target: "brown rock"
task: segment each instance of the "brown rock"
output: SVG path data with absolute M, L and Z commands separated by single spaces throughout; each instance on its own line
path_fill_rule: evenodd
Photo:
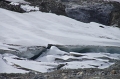
M 111 73 L 111 75 L 117 74 L 116 70 L 113 70 L 109 73 Z

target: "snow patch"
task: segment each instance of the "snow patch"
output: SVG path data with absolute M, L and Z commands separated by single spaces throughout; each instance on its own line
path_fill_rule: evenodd
M 35 6 L 23 5 L 21 5 L 21 8 L 27 12 L 34 11 L 39 11 L 39 7 Z
M 95 23 L 83 23 L 72 19 L 64 16 L 60 16 L 50 13 L 34 12 L 21 14 L 19 13 L 8 11 L 9 10 L 0 9 L 0 17 L 1 15 L 0 24 L 0 28 L 1 26 L 0 33 L 0 42 L 2 43 L 19 45 L 28 46 L 47 46 L 48 44 L 52 44 L 71 45 L 94 45 L 111 46 L 119 46 L 120 44 L 120 29 L 116 27 L 110 27 Z M 104 26 L 104 28 L 98 27 L 100 26 Z
M 26 4 L 30 3 L 23 0 L 5 0 L 8 1 L 16 3 L 26 3 L 24 4 L 28 3 Z

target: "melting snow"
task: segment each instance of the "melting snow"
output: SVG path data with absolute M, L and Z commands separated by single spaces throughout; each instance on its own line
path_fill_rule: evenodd
M 116 54 L 102 53 L 80 53 L 72 52 L 70 53 L 64 52 L 60 50 L 55 47 L 51 48 L 53 49 L 50 49 L 42 55 L 35 60 L 37 61 L 29 60 L 28 60 L 24 58 L 20 58 L 14 55 L 10 54 L 6 54 L 0 55 L 1 56 L 0 63 L 1 65 L 2 63 L 2 69 L 0 71 L 3 72 L 12 72 L 13 68 L 15 71 L 13 71 L 17 73 L 20 72 L 23 73 L 27 72 L 22 70 L 18 71 L 17 67 L 18 68 L 21 67 L 22 68 L 20 69 L 25 68 L 36 71 L 41 72 L 49 72 L 50 69 L 56 69 L 59 64 L 63 64 L 67 63 L 67 65 L 66 65 L 61 69 L 71 68 L 69 69 L 85 68 L 98 68 L 103 69 L 108 67 L 113 64 L 114 64 L 114 62 L 110 62 L 109 59 L 103 59 L 99 57 L 107 57 L 107 58 L 120 60 L 120 54 Z M 57 61 L 56 58 L 64 60 L 73 59 L 73 62 L 72 60 L 68 61 Z M 81 55 L 80 57 L 76 57 L 71 55 L 71 53 L 74 54 Z M 19 67 L 15 66 L 13 65 L 18 65 Z

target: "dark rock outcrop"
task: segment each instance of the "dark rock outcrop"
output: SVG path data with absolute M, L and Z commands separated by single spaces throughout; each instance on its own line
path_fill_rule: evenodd
M 113 7 L 114 5 L 114 10 L 112 11 L 110 17 L 111 15 L 110 22 L 111 24 L 109 25 L 112 25 L 117 24 L 120 29 L 120 3 L 114 2 Z
M 60 3 L 57 3 L 53 1 L 54 2 L 42 2 L 40 5 L 40 10 L 44 12 L 48 12 L 55 13 L 59 15 L 66 15 L 65 10 L 65 6 Z
M 2 8 L 13 11 L 21 13 L 27 12 L 23 10 L 20 6 L 21 5 L 11 5 L 9 1 L 5 1 L 3 0 L 1 1 L 0 2 L 0 8 Z
M 99 5 L 89 6 L 83 7 L 79 7 L 75 8 L 67 9 L 67 12 L 68 16 L 77 20 L 88 23 L 91 22 L 95 22 L 107 25 L 111 24 L 109 23 L 110 21 L 109 22 L 110 18 L 109 14 L 111 13 L 112 8 L 108 3 L 107 5 L 101 4 L 102 5 L 97 4 Z M 109 8 L 104 8 L 107 7 Z
M 54 14 L 61 15 L 66 15 L 65 9 L 65 5 L 64 5 L 60 2 L 56 2 L 56 0 L 25 0 L 28 1 L 32 4 L 29 5 L 34 6 L 38 6 L 40 11 L 45 12 L 56 13 Z
M 95 22 L 100 23 L 106 25 L 113 25 L 115 24 L 120 26 L 120 3 L 114 2 L 96 2 L 88 3 L 84 1 L 82 2 L 80 3 L 82 4 L 79 4 L 75 3 L 77 4 L 67 5 L 69 6 L 66 10 L 66 12 L 68 16 L 69 17 L 70 17 L 79 21 L 85 22 L 87 23 L 91 22 Z

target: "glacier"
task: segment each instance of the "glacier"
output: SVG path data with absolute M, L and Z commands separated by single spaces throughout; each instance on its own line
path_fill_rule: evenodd
M 59 64 L 63 64 L 67 63 L 67 65 L 63 67 L 63 69 L 70 68 L 70 69 L 85 68 L 98 68 L 103 69 L 108 67 L 114 64 L 115 63 L 110 60 L 120 60 L 120 52 L 119 54 L 120 48 L 119 50 L 120 44 L 120 28 L 115 27 L 111 26 L 107 26 L 100 24 L 92 22 L 90 23 L 86 23 L 80 22 L 70 18 L 60 15 L 59 16 L 51 13 L 47 13 L 36 11 L 37 12 L 23 13 L 19 13 L 10 11 L 3 9 L 0 8 L 0 50 L 2 50 L 2 52 L 0 52 L 0 63 L 2 67 L 1 69 L 0 67 L 0 73 L 21 73 L 25 73 L 32 70 L 34 71 L 41 72 L 49 72 L 49 68 L 54 70 Z M 29 52 L 22 52 L 27 50 L 26 47 L 42 46 L 46 47 L 50 44 L 54 44 L 50 48 L 43 52 L 39 57 L 34 60 L 26 59 L 29 55 L 33 56 L 33 53 L 37 53 L 38 55 L 38 51 Z M 85 50 L 89 48 L 93 51 L 82 51 L 80 50 L 84 48 Z M 15 54 L 16 50 L 20 50 L 19 55 Z M 15 51 L 14 53 L 10 53 L 9 51 L 13 51 L 14 49 Z M 99 47 L 99 50 L 95 50 L 93 49 L 98 49 Z M 111 50 L 115 50 L 112 53 Z M 12 72 L 12 70 L 16 71 Z M 32 47 L 30 50 L 33 49 Z M 56 46 L 59 45 L 61 46 Z M 65 47 L 67 48 L 62 48 Z M 6 51 L 8 52 L 3 52 Z M 22 56 L 25 55 L 27 56 Z
M 111 46 L 120 46 L 120 29 L 116 27 L 112 27 L 106 26 L 99 24 L 91 22 L 92 23 L 83 23 L 72 19 L 64 16 L 60 16 L 50 13 L 35 12 L 27 13 L 23 13 L 23 14 L 10 11 L 2 9 L 0 9 L 0 17 L 1 15 L 0 24 L 0 28 L 1 26 L 0 33 L 0 41 L 1 41 L 0 45 L 4 48 L 4 44 L 11 44 L 27 46 L 46 46 L 49 44 L 69 45 L 94 45 Z M 105 27 L 103 28 L 99 27 L 101 26 Z

